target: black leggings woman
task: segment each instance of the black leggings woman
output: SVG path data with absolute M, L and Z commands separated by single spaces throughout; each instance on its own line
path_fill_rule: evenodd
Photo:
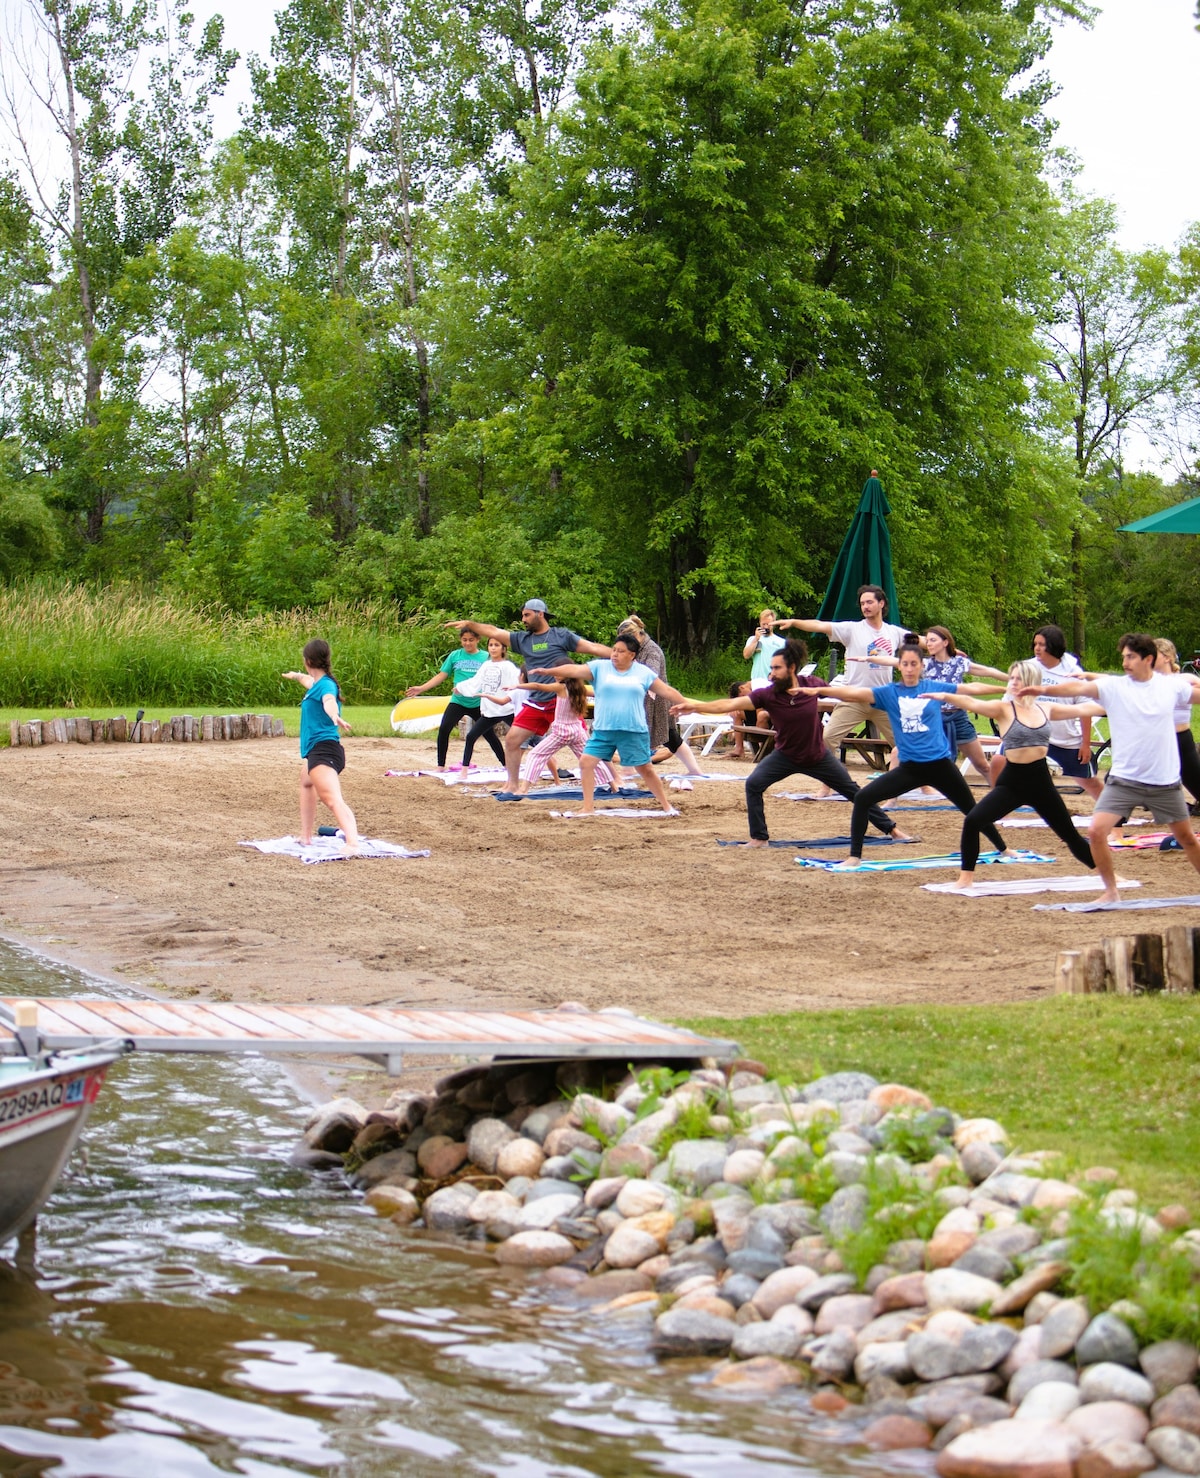
M 452 677 L 453 689 L 451 699 L 441 718 L 437 739 L 437 767 L 440 771 L 446 767 L 450 737 L 455 726 L 465 717 L 473 723 L 480 717 L 481 706 L 479 696 L 458 696 L 459 685 L 475 676 L 487 660 L 484 654 L 479 651 L 479 637 L 473 630 L 463 630 L 460 639 L 460 649 L 449 654 L 435 675 L 424 683 L 406 688 L 406 698 L 417 697 L 444 683 L 447 677 Z
M 860 867 L 871 807 L 920 786 L 931 786 L 965 814 L 974 807 L 974 796 L 954 761 L 954 748 L 942 722 L 941 705 L 947 694 L 996 691 L 992 688 L 930 680 L 923 677 L 923 653 L 914 638 L 902 644 L 897 655 L 901 682 L 878 688 L 841 687 L 815 689 L 818 694 L 882 709 L 890 717 L 901 763 L 866 786 L 854 797 L 850 833 L 850 855 L 838 868 L 849 871 Z M 1003 839 L 990 823 L 985 831 L 999 852 L 1007 850 Z
M 1034 662 L 1017 662 L 1010 669 L 1008 694 L 1002 701 L 986 701 L 958 695 L 947 700 L 956 707 L 965 708 L 994 720 L 1001 734 L 1001 750 L 1007 762 L 997 777 L 995 788 L 975 805 L 964 821 L 960 846 L 961 870 L 953 889 L 970 890 L 978 858 L 980 831 L 1023 805 L 1030 805 L 1078 861 L 1091 871 L 1095 866 L 1090 844 L 1080 833 L 1053 782 L 1046 760 L 1052 720 L 1080 718 L 1079 705 L 1060 705 L 1010 696 L 1022 687 L 1034 685 L 1041 673 Z

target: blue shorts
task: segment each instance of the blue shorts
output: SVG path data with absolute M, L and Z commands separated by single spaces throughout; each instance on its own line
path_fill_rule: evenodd
M 956 746 L 968 744 L 979 737 L 977 732 L 967 713 L 959 708 L 949 713 L 943 712 L 942 717 L 945 730 L 952 744 Z
M 1094 761 L 1084 762 L 1080 760 L 1078 748 L 1065 748 L 1052 743 L 1048 747 L 1048 758 L 1059 766 L 1064 776 L 1075 778 L 1092 778 L 1098 773 Z
M 634 767 L 648 764 L 652 761 L 648 730 L 625 731 L 621 730 L 594 730 L 584 747 L 584 754 L 606 761 L 611 760 L 615 752 L 619 753 L 622 764 Z

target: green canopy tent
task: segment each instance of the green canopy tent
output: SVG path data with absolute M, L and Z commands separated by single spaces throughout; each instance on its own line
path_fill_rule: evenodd
M 841 548 L 817 619 L 828 621 L 856 620 L 861 616 L 857 591 L 862 585 L 875 584 L 884 590 L 888 602 L 887 621 L 901 625 L 892 569 L 890 535 L 886 521 L 890 508 L 877 473 L 873 470 L 863 489 L 857 511 Z
M 1118 530 L 1124 532 L 1147 533 L 1200 534 L 1200 498 L 1193 498 L 1156 513 L 1122 526 Z

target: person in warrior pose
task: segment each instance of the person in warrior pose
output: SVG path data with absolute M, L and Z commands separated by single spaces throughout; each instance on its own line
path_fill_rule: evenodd
M 344 835 L 343 847 L 347 854 L 359 852 L 360 842 L 355 815 L 342 796 L 339 777 L 345 766 L 345 752 L 340 740 L 340 731 L 350 732 L 350 725 L 341 718 L 341 691 L 331 671 L 330 644 L 319 638 L 307 642 L 302 653 L 304 672 L 290 671 L 282 674 L 284 678 L 298 682 L 307 690 L 301 704 L 300 843 L 307 847 L 313 840 L 317 802 L 323 802 L 334 816 Z
M 634 768 L 663 811 L 671 815 L 677 814 L 669 802 L 661 779 L 651 762 L 650 737 L 644 702 L 647 693 L 665 696 L 673 702 L 683 702 L 685 697 L 636 660 L 640 642 L 632 632 L 622 632 L 615 638 L 610 659 L 596 659 L 584 665 L 569 663 L 550 669 L 531 668 L 531 677 L 561 680 L 589 674 L 594 690 L 593 732 L 585 747 L 581 763 L 584 815 L 595 815 L 594 796 L 597 766 L 619 754 L 622 763 Z
M 745 795 L 751 848 L 767 847 L 769 840 L 764 807 L 764 794 L 769 787 L 798 772 L 810 776 L 832 791 L 853 801 L 860 789 L 839 759 L 827 750 L 822 737 L 821 716 L 814 690 L 822 686 L 821 678 L 800 676 L 799 669 L 808 661 L 804 643 L 790 640 L 772 654 L 769 665 L 769 684 L 754 686 L 749 693 L 707 702 L 688 700 L 672 708 L 674 713 L 725 713 L 766 711 L 777 735 L 773 752 L 761 760 L 746 780 Z M 872 824 L 897 841 L 914 842 L 919 839 L 902 831 L 886 813 L 877 808 L 868 813 Z
M 1112 744 L 1112 762 L 1094 810 L 1089 835 L 1096 866 L 1104 883 L 1099 902 L 1118 902 L 1117 877 L 1107 834 L 1139 805 L 1148 809 L 1156 822 L 1167 825 L 1196 870 L 1200 873 L 1200 845 L 1193 832 L 1180 779 L 1179 751 L 1175 735 L 1175 707 L 1200 703 L 1200 688 L 1181 675 L 1155 673 L 1158 649 L 1153 638 L 1143 633 L 1127 633 L 1119 640 L 1124 676 L 1101 674 L 1092 679 L 1068 679 L 1051 686 L 1043 682 L 1020 689 L 1017 697 L 1064 696 L 1091 699 L 1108 715 Z
M 522 659 L 530 676 L 535 676 L 534 667 L 546 669 L 568 663 L 571 653 L 578 652 L 608 658 L 611 648 L 584 639 L 567 628 L 551 626 L 547 618 L 547 605 L 543 599 L 525 601 L 521 614 L 523 629 L 508 631 L 476 621 L 458 621 L 447 623 L 448 627 L 463 632 L 472 631 L 484 639 L 496 638 Z M 545 735 L 554 720 L 555 694 L 530 692 L 529 700 L 517 711 L 504 742 L 509 791 L 516 792 L 520 783 L 521 748 L 531 734 L 539 738 Z
M 1007 760 L 994 788 L 975 805 L 964 821 L 960 846 L 961 871 L 953 887 L 967 892 L 973 884 L 981 829 L 986 823 L 995 823 L 1024 804 L 1031 807 L 1087 869 L 1096 868 L 1091 848 L 1081 835 L 1053 782 L 1046 760 L 1052 723 L 1061 713 L 1079 718 L 1089 709 L 1014 697 L 1016 690 L 1038 682 L 1041 670 L 1033 661 L 1021 661 L 1011 666 L 1006 696 L 999 700 L 987 700 L 960 694 L 949 695 L 944 702 L 995 720 L 1001 733 L 1001 749 Z
M 900 682 L 872 688 L 842 688 L 845 702 L 883 709 L 891 718 L 901 762 L 871 782 L 853 799 L 850 857 L 838 866 L 844 871 L 860 867 L 862 851 L 871 806 L 920 786 L 931 786 L 966 815 L 976 803 L 966 781 L 954 762 L 954 747 L 941 721 L 941 694 L 958 691 L 985 693 L 996 690 L 934 681 L 923 677 L 923 656 L 916 640 L 903 644 L 898 651 Z M 999 852 L 1005 852 L 1007 846 L 993 824 L 987 823 L 984 830 Z M 839 690 L 823 686 L 815 690 L 821 696 L 832 695 Z

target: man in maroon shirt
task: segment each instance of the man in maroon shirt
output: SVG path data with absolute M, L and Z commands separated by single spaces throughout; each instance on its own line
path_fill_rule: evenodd
M 825 686 L 817 676 L 801 676 L 798 670 L 808 659 L 803 642 L 790 641 L 772 656 L 769 670 L 770 684 L 741 697 L 676 705 L 672 713 L 727 713 L 764 710 L 769 714 L 776 736 L 774 749 L 755 768 L 746 781 L 746 801 L 750 833 L 749 847 L 766 847 L 769 841 L 763 802 L 764 792 L 772 785 L 797 773 L 806 774 L 851 801 L 860 789 L 841 762 L 825 746 L 818 699 L 809 689 Z M 918 840 L 900 830 L 892 819 L 879 807 L 873 807 L 869 814 L 873 826 L 898 841 Z

